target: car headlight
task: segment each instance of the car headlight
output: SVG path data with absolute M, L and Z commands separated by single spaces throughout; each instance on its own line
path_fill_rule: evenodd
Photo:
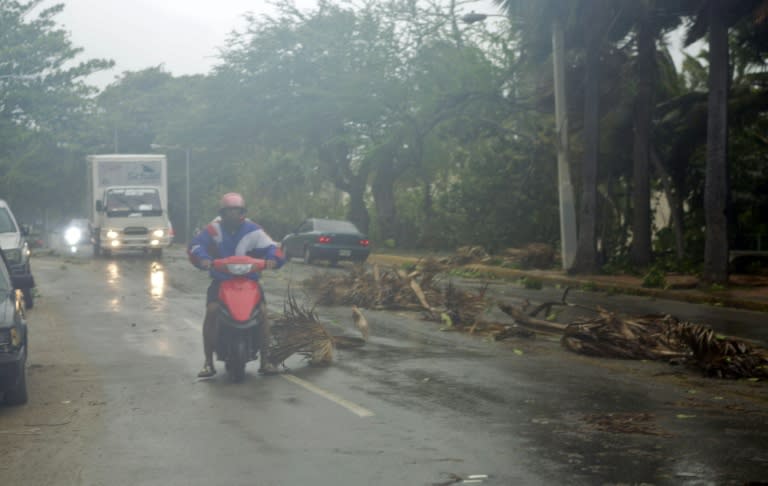
M 21 249 L 17 248 L 15 249 L 8 249 L 4 250 L 6 258 L 8 262 L 17 264 L 22 262 L 22 253 Z
M 165 235 L 165 231 L 162 229 L 158 229 L 153 232 L 153 236 L 157 238 L 161 238 Z
M 12 327 L 10 330 L 10 341 L 12 346 L 15 347 L 19 347 L 21 344 L 21 334 L 19 331 L 16 327 Z
M 80 229 L 75 227 L 69 227 L 65 232 L 64 238 L 66 242 L 70 245 L 74 245 L 78 243 L 82 237 L 82 233 Z
M 119 236 L 118 232 L 114 230 L 108 230 L 106 234 L 107 238 L 110 239 L 117 239 Z

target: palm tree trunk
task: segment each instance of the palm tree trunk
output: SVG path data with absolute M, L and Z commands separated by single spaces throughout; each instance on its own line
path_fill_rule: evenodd
M 651 226 L 649 158 L 650 134 L 653 100 L 653 84 L 655 68 L 655 46 L 650 17 L 653 6 L 652 1 L 646 8 L 637 30 L 637 45 L 638 51 L 637 68 L 638 89 L 635 101 L 635 116 L 634 145 L 633 156 L 634 162 L 632 199 L 633 203 L 631 257 L 632 263 L 643 268 L 651 262 Z
M 599 83 L 600 69 L 598 36 L 590 34 L 587 44 L 585 63 L 585 81 L 584 134 L 585 151 L 582 165 L 581 196 L 579 216 L 577 252 L 574 265 L 572 269 L 572 273 L 593 273 L 597 272 L 596 231 L 597 175 L 599 148 L 599 95 L 600 87 Z
M 706 167 L 705 178 L 704 206 L 706 227 L 705 234 L 705 251 L 702 277 L 705 282 L 723 284 L 728 283 L 728 220 L 726 211 L 727 207 L 728 181 L 727 150 L 727 112 L 729 59 L 728 44 L 728 30 L 721 7 L 725 2 L 711 1 L 709 7 L 709 82 Z

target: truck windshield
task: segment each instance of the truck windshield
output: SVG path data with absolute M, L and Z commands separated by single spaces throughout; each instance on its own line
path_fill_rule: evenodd
M 129 189 L 113 189 L 107 190 L 105 200 L 105 209 L 108 216 L 118 217 L 131 216 L 158 216 L 162 214 L 162 210 L 158 191 L 155 189 L 148 189 L 133 188 Z

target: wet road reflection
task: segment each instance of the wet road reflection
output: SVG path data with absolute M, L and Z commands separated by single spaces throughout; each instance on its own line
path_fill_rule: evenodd
M 159 263 L 155 262 L 151 265 L 150 276 L 150 293 L 153 298 L 158 299 L 164 296 L 166 284 L 165 272 L 162 266 Z
M 117 286 L 120 275 L 120 269 L 116 262 L 112 262 L 107 265 L 106 269 L 107 273 L 107 283 L 113 286 Z

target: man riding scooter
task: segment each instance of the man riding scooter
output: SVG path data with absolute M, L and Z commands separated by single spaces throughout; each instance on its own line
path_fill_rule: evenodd
M 218 295 L 221 281 L 228 278 L 211 267 L 213 259 L 246 255 L 266 260 L 266 268 L 270 269 L 279 268 L 285 261 L 279 247 L 260 226 L 245 217 L 246 209 L 244 198 L 239 193 L 228 193 L 221 197 L 219 215 L 192 239 L 188 248 L 188 256 L 193 265 L 202 270 L 208 270 L 213 279 L 207 291 L 206 311 L 203 326 L 203 338 L 205 362 L 197 377 L 208 378 L 216 374 L 213 357 L 218 331 L 216 316 L 219 309 Z M 271 340 L 270 324 L 264 315 L 260 338 L 261 348 L 259 352 L 261 362 L 260 373 L 273 374 L 278 371 L 269 361 L 269 344 Z

